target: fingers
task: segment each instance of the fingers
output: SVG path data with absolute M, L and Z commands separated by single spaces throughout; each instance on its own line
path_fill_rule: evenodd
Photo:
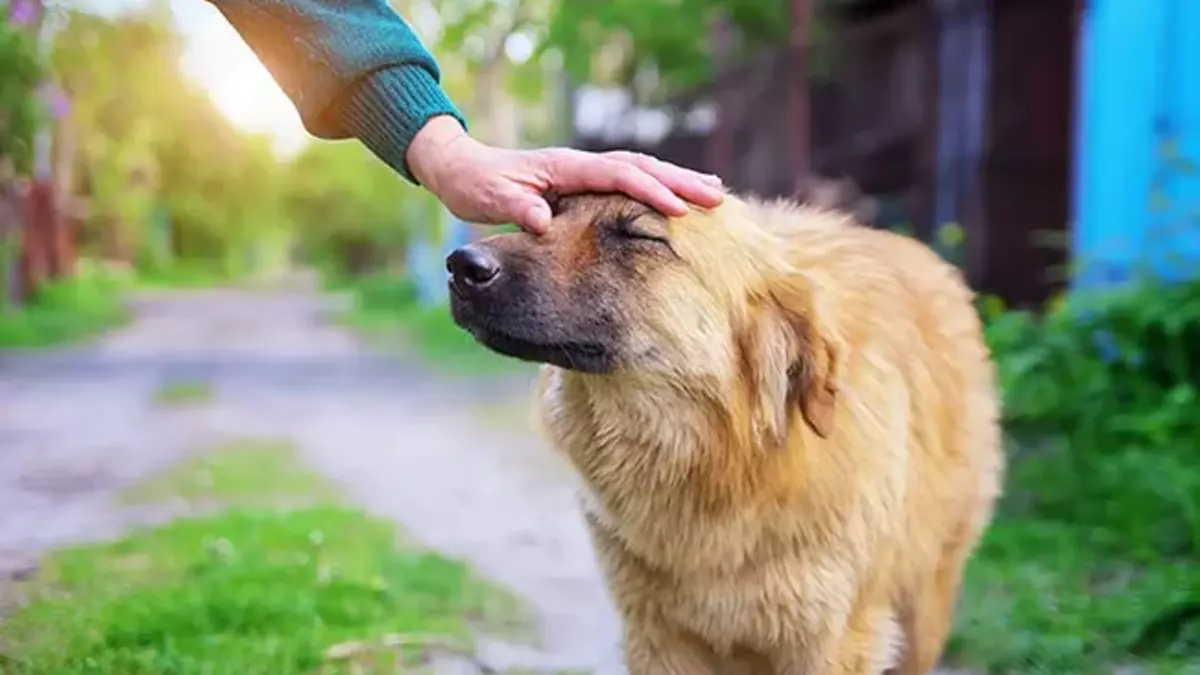
M 643 154 L 623 151 L 607 153 L 612 158 L 635 165 L 656 179 L 680 197 L 699 206 L 710 208 L 717 206 L 723 201 L 724 193 L 721 180 L 718 176 L 696 172 Z
M 499 185 L 493 196 L 479 207 L 486 215 L 485 221 L 494 224 L 513 223 L 526 232 L 537 235 L 543 234 L 548 230 L 552 217 L 551 208 L 542 195 L 519 182 L 507 181 Z
M 602 192 L 622 192 L 667 215 L 680 216 L 688 212 L 685 198 L 699 205 L 711 207 L 719 204 L 723 196 L 720 190 L 693 173 L 654 159 L 630 153 L 613 153 L 604 155 L 568 150 L 546 152 L 546 178 L 549 185 L 565 192 L 593 191 Z M 676 188 L 680 188 L 683 194 L 676 194 Z
M 719 178 L 702 174 L 641 154 L 626 152 L 600 154 L 564 149 L 548 149 L 507 154 L 502 158 L 518 170 L 501 171 L 487 179 L 471 180 L 461 173 L 456 179 L 466 183 L 451 202 L 459 203 L 461 210 L 472 214 L 477 222 L 513 222 L 525 231 L 537 235 L 548 231 L 552 218 L 551 208 L 540 193 L 548 187 L 561 193 L 584 192 L 621 192 L 669 216 L 682 216 L 688 212 L 687 201 L 707 209 L 722 203 L 724 195 Z
M 514 211 L 516 215 L 513 219 L 516 225 L 529 233 L 537 235 L 543 234 L 549 227 L 552 217 L 551 209 L 545 200 L 540 197 L 530 195 L 515 201 Z

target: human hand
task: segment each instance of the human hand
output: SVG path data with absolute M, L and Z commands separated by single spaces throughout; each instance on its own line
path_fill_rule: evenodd
M 720 205 L 724 195 L 719 178 L 691 171 L 638 153 L 625 152 L 593 153 L 563 148 L 509 150 L 491 147 L 470 137 L 453 117 L 445 116 L 432 118 L 413 139 L 406 156 L 410 172 L 456 216 L 470 222 L 498 224 L 511 222 L 536 235 L 545 231 L 551 219 L 551 211 L 542 194 L 552 189 L 559 194 L 588 191 L 622 192 L 671 217 L 687 213 L 686 201 L 706 208 Z

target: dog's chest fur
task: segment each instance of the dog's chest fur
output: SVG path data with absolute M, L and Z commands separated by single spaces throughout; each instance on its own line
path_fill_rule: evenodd
M 598 397 L 559 371 L 549 371 L 542 382 L 540 406 L 543 426 L 556 447 L 567 455 L 583 481 L 583 506 L 601 562 L 614 592 L 637 588 L 639 602 L 653 597 L 661 610 L 721 651 L 764 648 L 780 635 L 803 633 L 829 616 L 846 610 L 825 605 L 849 597 L 844 571 L 834 560 L 797 556 L 798 549 L 824 550 L 828 547 L 806 539 L 823 533 L 798 526 L 795 517 L 776 518 L 787 496 L 772 496 L 778 488 L 767 476 L 748 473 L 744 464 L 705 447 L 701 434 L 712 427 L 713 420 L 684 418 L 692 408 L 677 405 L 675 416 L 638 414 L 663 402 L 637 400 L 639 393 L 619 400 Z
M 869 559 L 880 534 L 872 528 L 888 489 L 864 498 L 859 486 L 839 481 L 816 481 L 835 487 L 796 493 L 794 475 L 832 470 L 830 465 L 815 466 L 787 453 L 764 454 L 761 448 L 741 448 L 734 442 L 713 448 L 711 434 L 718 423 L 698 407 L 644 399 L 640 391 L 609 397 L 586 386 L 574 376 L 551 368 L 542 375 L 539 408 L 543 428 L 556 448 L 567 455 L 583 482 L 583 506 L 601 562 L 619 604 L 624 591 L 636 602 L 652 601 L 678 624 L 703 637 L 719 653 L 764 653 L 786 635 L 812 634 L 849 611 L 857 565 Z M 755 450 L 753 458 L 738 453 Z
M 543 426 L 558 450 L 565 453 L 583 481 L 582 506 L 594 524 L 614 533 L 631 552 L 656 566 L 677 566 L 685 559 L 695 566 L 713 566 L 712 572 L 728 571 L 727 566 L 740 564 L 751 551 L 729 548 L 732 543 L 742 544 L 759 540 L 763 519 L 750 512 L 739 495 L 729 494 L 737 486 L 713 480 L 701 437 L 707 420 L 686 418 L 696 411 L 681 405 L 673 416 L 665 418 L 660 409 L 670 403 L 652 400 L 653 394 L 634 393 L 619 397 L 596 396 L 575 379 L 554 369 L 547 374 L 540 403 Z

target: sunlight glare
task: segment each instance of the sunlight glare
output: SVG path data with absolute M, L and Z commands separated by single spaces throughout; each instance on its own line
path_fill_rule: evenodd
M 215 7 L 202 0 L 175 0 L 176 22 L 184 30 L 188 44 L 182 59 L 182 68 L 188 76 L 206 88 L 218 109 L 237 126 L 245 131 L 268 134 L 275 142 L 276 149 L 283 154 L 295 153 L 307 142 L 308 136 L 293 105 L 252 51 Z
M 516 64 L 523 64 L 531 58 L 534 52 L 534 45 L 533 40 L 529 34 L 525 32 L 516 32 L 509 36 L 504 45 L 505 53 L 509 60 Z

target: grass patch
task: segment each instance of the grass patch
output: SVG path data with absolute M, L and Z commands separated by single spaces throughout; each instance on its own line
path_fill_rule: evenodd
M 178 499 L 197 502 L 244 503 L 250 501 L 275 501 L 298 498 L 313 499 L 330 499 L 335 493 L 320 477 L 303 467 L 298 460 L 295 447 L 284 441 L 265 439 L 244 439 L 229 442 L 186 458 L 177 465 L 149 480 L 132 486 L 121 493 L 121 500 L 127 503 L 142 503 Z
M 1173 674 L 1198 673 L 1200 634 L 1194 627 L 1181 632 L 1161 621 L 1173 619 L 1161 609 L 1172 606 L 1182 611 L 1195 600 L 1188 597 L 1200 579 L 1193 561 L 1179 560 L 1144 566 L 1099 556 L 1066 525 L 1047 522 L 1000 522 L 988 537 L 971 566 L 957 620 L 959 625 L 947 650 L 957 663 L 991 673 L 1042 673 L 1060 675 L 1088 675 L 1114 672 L 1117 666 L 1137 663 L 1147 673 Z
M 402 549 L 391 526 L 353 510 L 324 507 L 291 512 L 233 510 L 214 517 L 186 520 L 135 534 L 115 543 L 66 550 L 49 557 L 39 574 L 24 587 L 29 601 L 0 626 L 0 671 L 17 675 L 119 674 L 124 675 L 217 675 L 397 672 L 394 655 L 380 655 L 357 667 L 345 662 L 329 662 L 323 655 L 336 645 L 391 635 L 434 635 L 469 644 L 469 622 L 484 613 L 495 593 L 463 564 L 431 553 Z
M 184 260 L 175 260 L 157 267 L 145 266 L 136 272 L 136 284 L 139 288 L 156 290 L 213 288 L 232 286 L 244 281 L 244 276 L 232 270 L 231 266 L 224 261 Z
M 82 273 L 75 278 L 44 283 L 25 304 L 13 308 L 5 304 L 6 299 L 0 298 L 0 349 L 25 349 L 56 346 L 80 341 L 125 323 L 129 316 L 121 300 L 121 295 L 124 285 L 116 279 Z
M 957 661 L 991 673 L 1103 674 L 1112 672 L 1196 675 L 1200 670 L 1200 452 L 1200 281 L 1170 283 L 1139 276 L 1129 283 L 1102 290 L 1076 290 L 1040 312 L 1006 311 L 999 300 L 985 298 L 980 305 L 1003 394 L 1005 423 L 1010 437 L 1019 440 L 1011 454 L 1005 499 L 967 574 L 957 628 L 948 653 Z
M 191 379 L 181 379 L 164 383 L 154 392 L 153 399 L 157 405 L 168 407 L 198 405 L 209 403 L 214 399 L 215 394 L 211 386 L 203 380 Z
M 1181 464 L 1169 454 L 1111 450 L 1101 472 L 1085 469 L 1066 443 L 1055 443 L 1019 454 L 1011 466 L 1007 492 L 994 522 L 968 568 L 954 634 L 946 651 L 953 663 L 989 673 L 1103 674 L 1123 665 L 1137 665 L 1139 674 L 1180 675 L 1200 673 L 1200 567 L 1192 550 L 1186 515 L 1200 493 L 1200 466 Z
M 415 657 L 445 643 L 471 651 L 471 626 L 480 626 L 489 633 L 525 637 L 533 626 L 516 598 L 482 581 L 465 564 L 407 545 L 390 525 L 354 509 L 326 503 L 294 511 L 253 505 L 264 500 L 299 496 L 329 499 L 333 493 L 319 477 L 302 469 L 290 444 L 266 439 L 245 439 L 230 442 L 187 460 L 121 495 L 127 503 L 182 498 L 238 505 L 217 515 L 181 520 L 162 527 L 138 531 L 118 542 L 74 548 L 53 554 L 35 576 L 16 588 L 21 607 L 0 625 L 0 672 L 15 675 L 292 675 L 320 673 L 366 675 L 398 672 L 397 657 Z M 363 645 L 398 643 L 406 646 L 370 651 Z

